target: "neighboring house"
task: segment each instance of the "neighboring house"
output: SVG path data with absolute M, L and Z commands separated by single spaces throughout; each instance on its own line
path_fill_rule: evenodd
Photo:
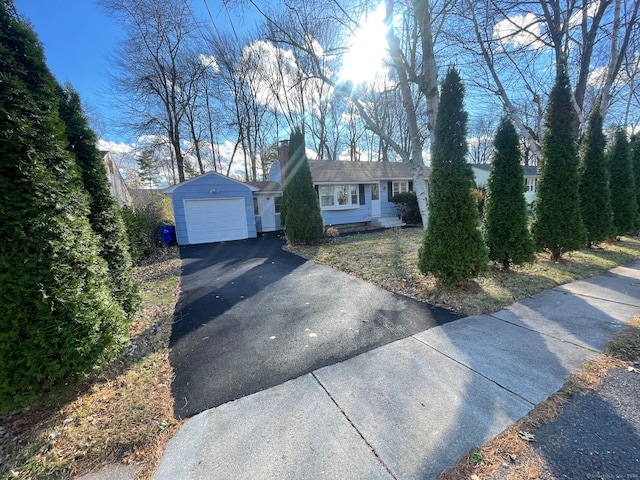
M 110 186 L 111 193 L 121 207 L 125 205 L 131 206 L 133 202 L 131 194 L 110 152 L 108 151 L 100 151 L 107 171 L 107 175 Z
M 281 230 L 280 207 L 282 199 L 282 170 L 286 170 L 286 161 L 275 161 L 266 182 L 243 183 L 216 173 L 208 173 L 164 190 L 172 199 L 178 244 L 182 245 L 242 239 L 256 237 L 258 233 Z M 324 161 L 308 161 L 325 225 L 371 224 L 386 227 L 401 225 L 391 198 L 397 193 L 414 190 L 412 176 L 406 164 L 395 162 L 370 162 Z M 425 179 L 430 171 L 425 167 Z
M 539 175 L 537 166 L 524 166 L 524 187 L 525 199 L 528 205 L 535 201 L 537 193 Z M 479 188 L 487 187 L 491 164 L 471 164 L 474 173 L 476 186 Z

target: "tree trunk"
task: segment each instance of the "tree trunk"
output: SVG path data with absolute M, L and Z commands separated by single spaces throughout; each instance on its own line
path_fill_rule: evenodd
M 423 224 L 425 231 L 428 224 L 428 189 L 424 175 L 422 149 L 423 144 L 417 122 L 416 110 L 409 82 L 409 77 L 400 46 L 399 40 L 395 34 L 391 22 L 393 15 L 393 1 L 387 1 L 387 39 L 389 46 L 391 59 L 398 75 L 398 85 L 401 93 L 404 112 L 407 116 L 407 123 L 410 139 L 410 152 L 403 159 L 408 165 L 413 177 L 414 187 Z M 431 99 L 438 98 L 437 85 L 434 93 L 430 91 Z M 431 118 L 435 119 L 437 108 L 436 104 L 435 109 L 431 108 Z M 430 133 L 433 137 L 433 128 L 430 128 Z M 424 87 L 429 83 L 425 82 Z

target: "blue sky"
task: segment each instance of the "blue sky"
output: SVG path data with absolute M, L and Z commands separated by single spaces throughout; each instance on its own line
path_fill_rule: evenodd
M 70 82 L 80 95 L 81 99 L 92 113 L 114 117 L 109 105 L 111 101 L 106 95 L 107 85 L 105 76 L 109 66 L 109 57 L 113 52 L 123 35 L 119 26 L 104 13 L 96 0 L 13 0 L 21 15 L 30 21 L 44 46 L 48 66 L 60 83 Z M 210 21 L 205 5 L 208 4 L 214 19 L 222 13 L 219 0 L 192 0 L 195 15 L 203 15 L 205 22 Z M 103 135 L 104 140 L 116 141 L 125 140 L 116 136 L 112 128 L 107 127 Z M 249 17 L 255 22 L 255 17 L 245 11 L 243 17 Z
M 107 69 L 107 57 L 113 50 L 120 36 L 120 29 L 104 14 L 99 6 L 92 0 L 14 0 L 17 10 L 31 22 L 44 47 L 48 66 L 61 83 L 70 82 L 79 93 L 84 102 L 100 112 L 105 111 L 107 102 L 103 95 L 105 89 L 104 74 Z

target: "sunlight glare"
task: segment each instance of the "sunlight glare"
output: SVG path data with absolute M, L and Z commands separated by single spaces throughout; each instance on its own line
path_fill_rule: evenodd
M 349 80 L 355 83 L 368 82 L 373 82 L 377 75 L 382 73 L 384 69 L 383 61 L 387 54 L 388 50 L 386 38 L 386 27 L 384 23 L 385 15 L 385 5 L 383 1 L 377 9 L 361 19 L 360 26 L 350 39 L 348 50 L 344 56 L 341 76 L 343 80 Z

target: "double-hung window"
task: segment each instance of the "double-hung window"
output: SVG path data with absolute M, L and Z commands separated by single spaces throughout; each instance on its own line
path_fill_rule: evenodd
M 536 192 L 537 190 L 537 178 L 525 178 L 525 191 L 530 192 Z
M 392 195 L 394 196 L 400 193 L 409 192 L 409 182 L 407 181 L 394 181 L 392 187 Z
M 359 206 L 359 190 L 358 185 L 333 185 L 329 186 L 319 186 L 319 198 L 321 208 L 335 208 L 355 206 Z

